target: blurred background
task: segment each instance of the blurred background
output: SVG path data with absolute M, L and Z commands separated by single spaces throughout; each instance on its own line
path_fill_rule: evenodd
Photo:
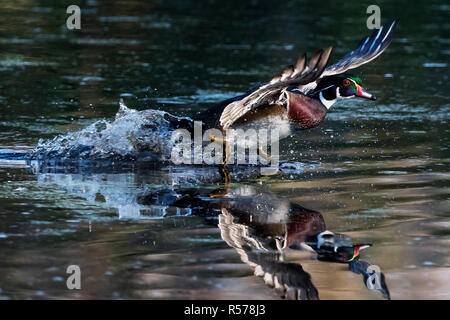
M 329 229 L 349 235 L 356 241 L 374 243 L 373 247 L 364 251 L 363 258 L 381 267 L 393 298 L 412 299 L 449 299 L 449 293 L 449 111 L 450 5 L 442 1 L 259 1 L 102 1 L 0 0 L 0 150 L 30 151 L 40 140 L 80 129 L 100 119 L 113 120 L 121 97 L 130 108 L 163 110 L 178 115 L 189 116 L 271 79 L 304 52 L 312 53 L 331 44 L 334 48 L 330 61 L 335 62 L 356 46 L 360 40 L 371 32 L 366 26 L 368 5 L 376 4 L 380 7 L 382 24 L 399 19 L 398 30 L 388 50 L 372 62 L 356 70 L 368 91 L 376 95 L 378 101 L 347 100 L 335 105 L 321 126 L 307 132 L 298 132 L 281 144 L 282 174 L 268 178 L 239 179 L 239 183 L 251 186 L 264 182 L 279 197 L 321 212 Z M 95 173 L 89 172 L 35 173 L 22 163 L 4 160 L 0 167 L 0 298 L 248 298 L 279 299 L 221 238 L 217 217 L 192 216 L 180 209 L 176 218 L 164 217 L 167 204 L 139 203 L 139 196 L 176 181 L 184 187 L 216 188 L 217 181 L 199 182 L 192 168 L 180 173 L 155 172 Z M 289 251 L 287 260 L 302 264 L 323 299 L 376 299 L 382 296 L 365 288 L 361 276 L 349 272 L 346 265 L 327 263 Z M 84 273 L 83 291 L 73 292 L 65 288 L 65 269 L 68 264 L 79 264 Z M 66 8 L 74 3 L 81 8 L 81 30 L 68 30 Z

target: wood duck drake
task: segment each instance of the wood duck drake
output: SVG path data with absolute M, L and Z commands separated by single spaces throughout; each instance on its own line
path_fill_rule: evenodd
M 398 22 L 395 21 L 376 30 L 369 36 L 363 38 L 357 48 L 346 55 L 338 62 L 326 67 L 332 47 L 317 52 L 307 63 L 305 53 L 300 57 L 295 65 L 288 66 L 281 75 L 274 78 L 268 83 L 262 85 L 242 95 L 227 100 L 200 114 L 197 119 L 210 128 L 217 128 L 224 131 L 232 127 L 236 128 L 244 126 L 260 124 L 266 128 L 268 123 L 278 123 L 280 127 L 285 129 L 280 132 L 280 137 L 290 135 L 289 125 L 293 124 L 300 129 L 307 129 L 315 127 L 322 123 L 330 107 L 337 101 L 341 99 L 356 97 L 372 100 L 376 99 L 374 95 L 368 93 L 363 89 L 360 78 L 344 73 L 348 70 L 356 68 L 371 61 L 384 52 L 392 40 Z

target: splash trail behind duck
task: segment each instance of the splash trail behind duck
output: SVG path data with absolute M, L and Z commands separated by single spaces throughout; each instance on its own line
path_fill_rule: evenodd
M 192 119 L 173 116 L 166 112 L 152 109 L 140 111 L 128 108 L 121 102 L 120 107 L 113 121 L 100 120 L 79 131 L 57 136 L 50 140 L 40 140 L 34 150 L 28 155 L 28 159 L 45 160 L 57 159 L 62 161 L 67 160 L 128 160 L 169 161 L 173 144 L 171 140 L 172 133 L 175 129 L 172 122 L 177 120 L 188 122 Z

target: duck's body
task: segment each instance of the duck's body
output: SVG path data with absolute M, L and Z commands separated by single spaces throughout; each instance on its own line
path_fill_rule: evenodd
M 274 78 L 269 82 L 243 94 L 224 101 L 188 120 L 173 117 L 170 121 L 171 127 L 175 129 L 181 128 L 189 130 L 191 135 L 196 135 L 196 121 L 201 122 L 202 134 L 202 140 L 204 144 L 214 141 L 225 145 L 223 165 L 229 163 L 229 159 L 237 158 L 237 162 L 246 158 L 245 151 L 251 150 L 252 161 L 272 160 L 271 165 L 275 164 L 278 157 L 278 140 L 288 137 L 294 129 L 311 129 L 321 124 L 334 103 L 342 99 L 358 97 L 375 101 L 375 96 L 366 92 L 363 88 L 360 78 L 346 73 L 350 69 L 356 68 L 376 58 L 386 49 L 392 40 L 394 30 L 397 23 L 395 21 L 374 31 L 372 35 L 363 39 L 358 47 L 336 63 L 326 67 L 332 47 L 317 52 L 306 64 L 306 54 L 300 57 L 295 66 L 290 66 L 284 70 L 282 74 Z M 235 146 L 238 153 L 232 153 Z M 218 129 L 212 133 L 208 129 Z M 271 156 L 267 156 L 269 147 Z
M 353 69 L 374 59 L 384 51 L 392 40 L 393 32 L 397 24 L 395 21 L 374 31 L 372 35 L 363 39 L 358 47 L 338 62 L 330 66 L 326 67 L 331 48 L 317 52 L 306 65 L 306 55 L 301 56 L 298 60 L 296 65 L 287 67 L 280 76 L 273 78 L 270 82 L 263 85 L 242 95 L 229 99 L 198 115 L 197 120 L 202 121 L 206 128 L 215 128 L 225 131 L 231 128 L 255 128 L 272 124 L 280 129 L 280 139 L 290 134 L 290 124 L 301 129 L 309 129 L 317 126 L 323 122 L 330 107 L 338 100 L 355 96 L 375 101 L 375 96 L 368 93 L 363 89 L 359 78 L 345 73 L 348 69 Z

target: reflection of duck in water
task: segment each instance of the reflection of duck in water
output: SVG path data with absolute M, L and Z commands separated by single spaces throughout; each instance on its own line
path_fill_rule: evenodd
M 151 161 L 170 161 L 173 144 L 171 137 L 175 129 L 187 129 L 193 138 L 194 120 L 202 121 L 203 129 L 215 128 L 222 132 L 230 128 L 239 129 L 257 128 L 276 129 L 278 138 L 289 136 L 291 124 L 300 129 L 309 129 L 322 123 L 330 107 L 338 100 L 347 98 L 358 97 L 375 101 L 375 97 L 364 90 L 360 78 L 346 73 L 347 70 L 353 69 L 371 61 L 384 52 L 392 40 L 397 23 L 395 21 L 382 27 L 363 39 L 357 48 L 346 55 L 338 62 L 326 67 L 331 49 L 322 50 L 315 54 L 307 63 L 305 54 L 300 58 L 295 66 L 290 66 L 279 76 L 251 91 L 220 103 L 210 109 L 191 118 L 174 116 L 162 111 L 152 110 L 137 111 L 129 109 L 122 103 L 114 122 L 99 121 L 80 131 L 57 137 L 50 141 L 41 141 L 36 148 L 29 156 L 34 159 L 112 159 L 127 160 L 145 159 Z M 225 143 L 221 138 L 216 140 L 220 142 Z M 214 140 L 214 135 L 209 136 Z
M 391 298 L 382 273 L 377 274 L 377 286 L 367 282 L 368 278 L 374 275 L 370 262 L 359 261 L 361 251 L 369 247 L 369 244 L 361 244 L 353 245 L 349 237 L 326 230 L 326 226 L 323 217 L 319 212 L 302 207 L 285 199 L 275 198 L 273 194 L 267 193 L 259 193 L 256 195 L 244 196 L 242 201 L 231 200 L 227 203 L 222 203 L 223 207 L 219 219 L 222 238 L 240 254 L 242 261 L 248 264 L 254 269 L 255 275 L 263 277 L 266 283 L 279 291 L 281 295 L 288 298 L 309 299 L 318 299 L 318 294 L 311 282 L 310 277 L 299 264 L 287 263 L 282 260 L 287 249 L 305 250 L 316 254 L 318 260 L 323 261 L 343 263 L 349 264 L 349 270 L 357 274 L 362 274 L 364 282 L 370 289 L 374 288 L 382 293 L 385 298 Z
M 221 235 L 228 245 L 236 249 L 242 261 L 252 267 L 255 275 L 263 278 L 267 285 L 274 287 L 281 296 L 290 299 L 318 299 L 319 296 L 310 276 L 299 263 L 285 262 L 284 257 L 288 249 L 295 250 L 304 250 L 314 254 L 319 261 L 334 262 L 348 264 L 350 271 L 357 274 L 362 274 L 364 283 L 368 288 L 380 291 L 385 298 L 391 298 L 382 273 L 374 274 L 374 266 L 367 262 L 359 260 L 361 251 L 372 245 L 366 244 L 353 244 L 350 238 L 342 234 L 334 233 L 326 229 L 326 225 L 322 214 L 316 211 L 308 209 L 279 197 L 259 187 L 248 186 L 227 187 L 211 194 L 210 191 L 194 188 L 175 190 L 175 193 L 159 192 L 139 196 L 139 204 L 152 204 L 163 201 L 170 206 L 191 209 L 190 214 L 208 216 L 219 214 L 219 227 L 221 231 Z M 372 282 L 368 282 L 369 276 Z

